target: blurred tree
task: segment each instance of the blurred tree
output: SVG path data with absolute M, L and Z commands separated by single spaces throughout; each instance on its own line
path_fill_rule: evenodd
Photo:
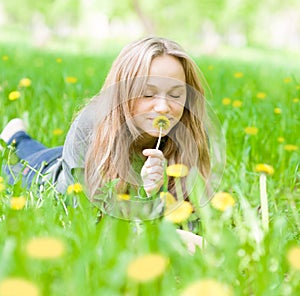
M 268 30 L 265 19 L 275 14 L 290 10 L 297 12 L 300 20 L 300 0 L 263 0 L 190 0 L 173 2 L 173 0 L 124 0 L 120 1 L 102 0 L 44 0 L 40 1 L 32 0 L 0 0 L 5 9 L 10 21 L 15 24 L 23 26 L 30 26 L 36 14 L 42 15 L 47 26 L 53 29 L 59 27 L 62 22 L 71 24 L 75 26 L 82 21 L 83 7 L 96 10 L 105 15 L 111 23 L 115 20 L 120 20 L 124 22 L 133 21 L 139 21 L 145 33 L 184 38 L 192 40 L 196 40 L 203 37 L 205 34 L 208 39 L 213 34 L 217 34 L 226 41 L 227 36 L 231 34 L 242 35 L 246 44 L 254 44 L 258 40 L 267 44 L 268 40 Z M 258 39 L 257 35 L 261 35 Z

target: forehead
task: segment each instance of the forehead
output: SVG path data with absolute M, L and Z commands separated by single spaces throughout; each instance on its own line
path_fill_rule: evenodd
M 157 77 L 166 78 L 166 80 L 169 80 L 185 82 L 186 81 L 184 68 L 178 58 L 174 57 L 170 55 L 161 55 L 163 56 L 158 56 L 153 59 L 150 65 L 149 73 L 150 79 L 152 75 L 153 76 Z
M 149 76 L 146 83 L 146 88 L 151 90 L 152 89 L 157 89 L 174 90 L 178 89 L 179 90 L 184 89 L 186 88 L 186 84 L 184 81 L 162 76 Z

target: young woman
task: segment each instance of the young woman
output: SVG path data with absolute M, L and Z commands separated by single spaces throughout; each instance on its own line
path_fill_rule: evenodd
M 13 165 L 7 165 L 5 169 L 10 178 L 10 182 L 14 182 L 21 174 L 24 184 L 29 187 L 35 182 L 44 182 L 46 178 L 54 184 L 59 192 L 65 193 L 69 185 L 79 182 L 83 185 L 90 200 L 95 201 L 104 194 L 107 183 L 115 180 L 115 192 L 121 194 L 129 194 L 146 199 L 156 195 L 164 189 L 165 167 L 171 164 L 184 164 L 190 169 L 195 167 L 205 180 L 209 179 L 211 166 L 208 141 L 204 119 L 206 114 L 203 88 L 199 77 L 200 71 L 194 62 L 178 44 L 165 38 L 149 37 L 131 43 L 124 47 L 112 65 L 101 91 L 79 112 L 68 133 L 63 147 L 47 148 L 29 136 L 22 119 L 12 119 L 1 133 L 1 138 L 9 145 L 15 146 L 16 155 L 23 161 Z M 160 115 L 168 123 L 160 131 L 153 123 Z M 167 190 L 177 196 L 174 180 L 169 176 Z M 190 234 L 180 234 L 185 240 L 199 242 L 199 238 L 190 238 Z

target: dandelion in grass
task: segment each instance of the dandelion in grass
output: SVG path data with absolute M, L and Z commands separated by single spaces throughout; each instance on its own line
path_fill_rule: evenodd
M 151 281 L 162 275 L 165 271 L 167 267 L 168 263 L 168 258 L 160 254 L 151 253 L 149 254 L 143 255 L 137 258 L 130 262 L 127 268 L 127 276 L 134 281 L 142 283 L 146 282 Z
M 20 98 L 21 97 L 21 93 L 18 91 L 12 91 L 11 93 L 10 91 L 8 98 L 10 101 L 14 101 Z
M 234 100 L 232 104 L 233 107 L 236 108 L 240 108 L 242 105 L 243 104 L 242 101 L 238 100 Z
M 262 100 L 266 98 L 266 93 L 264 92 L 258 92 L 256 96 L 257 98 Z
M 58 58 L 60 57 L 56 58 L 56 62 L 58 63 L 62 63 L 62 58 Z
M 197 296 L 201 295 L 206 296 L 229 296 L 233 295 L 233 291 L 231 287 L 225 284 L 219 282 L 213 279 L 201 279 L 189 285 L 184 289 L 180 295 L 183 296 Z
M 74 84 L 78 81 L 77 77 L 71 76 L 69 76 L 65 78 L 65 81 L 70 84 Z
M 163 130 L 167 130 L 170 126 L 170 122 L 168 118 L 165 116 L 157 116 L 153 121 L 153 127 L 159 130 L 159 136 L 157 144 L 155 149 L 158 149 L 160 144 Z
M 57 129 L 54 129 L 52 133 L 53 133 L 54 136 L 59 136 L 63 134 L 63 130 L 59 128 L 55 128 Z
M 274 113 L 279 115 L 280 114 L 282 113 L 282 110 L 279 108 L 274 108 Z
M 183 198 L 182 186 L 180 178 L 187 176 L 189 171 L 187 166 L 183 164 L 175 164 L 167 167 L 166 172 L 167 175 L 171 177 L 174 177 L 175 187 L 177 196 L 177 200 L 181 201 Z
M 284 150 L 291 152 L 296 151 L 298 150 L 298 146 L 290 144 L 285 145 L 284 148 L 283 146 Z
M 14 277 L 16 278 L 12 277 L 10 278 L 2 279 L 0 282 L 0 295 L 3 296 L 15 296 L 19 295 L 28 296 L 37 296 L 41 295 L 37 286 L 33 283 L 25 279 Z
M 224 211 L 231 207 L 233 207 L 235 204 L 235 200 L 232 196 L 232 195 L 226 192 L 219 192 L 215 194 L 211 200 L 211 205 L 216 209 L 222 211 Z
M 269 215 L 268 206 L 267 187 L 266 176 L 269 175 L 273 175 L 274 173 L 274 168 L 270 165 L 262 163 L 256 165 L 255 170 L 256 172 L 260 173 L 260 180 L 259 178 L 260 193 L 261 210 L 262 218 L 262 224 L 263 228 L 267 231 L 269 228 Z
M 16 210 L 21 210 L 25 207 L 26 203 L 26 198 L 22 196 L 18 197 L 12 197 L 10 200 L 10 205 L 11 209 Z
M 277 140 L 280 144 L 281 143 L 285 142 L 285 138 L 283 137 L 278 137 Z
M 177 177 L 179 178 L 187 176 L 189 171 L 187 166 L 182 164 L 175 164 L 167 167 L 166 172 L 168 176 Z
M 83 188 L 81 184 L 79 183 L 74 183 L 76 184 L 72 184 L 68 186 L 67 190 L 67 194 L 71 194 L 73 193 L 78 194 L 82 192 L 83 190 Z
M 287 251 L 287 255 L 286 256 L 290 266 L 294 269 L 300 271 L 300 246 L 293 246 Z
M 9 59 L 10 58 L 6 55 L 3 55 L 2 58 L 3 61 L 8 61 Z
M 32 83 L 30 79 L 28 78 L 22 78 L 19 82 L 19 87 L 23 87 L 26 88 L 32 85 L 30 84 Z
M 285 77 L 283 80 L 284 84 L 285 82 L 286 84 L 291 82 L 292 81 L 291 77 Z
M 234 75 L 234 77 L 238 79 L 243 77 L 244 76 L 243 72 L 235 72 Z
M 167 209 L 171 206 L 175 204 L 176 203 L 176 199 L 175 198 L 171 193 L 167 192 L 161 192 L 160 195 L 160 199 L 165 202 L 164 203 Z
M 117 199 L 120 200 L 130 200 L 130 195 L 128 194 L 117 194 Z
M 193 208 L 191 204 L 187 201 L 182 201 L 184 202 L 177 202 L 167 208 L 166 207 L 166 212 L 165 219 L 176 224 L 179 224 L 184 222 L 188 220 L 193 211 Z
M 270 165 L 266 164 L 262 163 L 264 164 L 257 164 L 255 168 L 256 173 L 257 172 L 264 173 L 269 175 L 273 175 L 274 173 L 274 168 Z
M 258 128 L 254 126 L 249 126 L 244 129 L 244 130 L 246 134 L 251 135 L 257 135 L 258 131 Z
M 5 184 L 1 183 L 0 184 L 0 193 L 3 192 L 6 188 Z
M 296 103 L 300 102 L 299 101 L 299 98 L 293 98 L 293 102 Z
M 59 258 L 63 256 L 65 252 L 65 245 L 60 239 L 52 237 L 36 237 L 38 238 L 33 238 L 28 241 L 25 248 L 26 248 L 26 254 L 30 257 L 36 259 L 55 259 Z
M 225 105 L 230 105 L 231 103 L 231 99 L 227 97 L 226 97 L 222 99 L 222 104 Z

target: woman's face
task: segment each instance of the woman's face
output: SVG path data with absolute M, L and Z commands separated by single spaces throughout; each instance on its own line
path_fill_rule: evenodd
M 166 116 L 170 122 L 170 127 L 162 132 L 165 136 L 178 122 L 182 116 L 186 99 L 186 84 L 185 73 L 182 65 L 178 59 L 170 55 L 164 55 L 153 58 L 150 67 L 149 78 L 147 81 L 143 95 L 143 97 L 136 99 L 133 104 L 132 114 L 134 123 L 138 129 L 154 137 L 158 137 L 159 131 L 153 127 L 153 120 L 159 116 Z

